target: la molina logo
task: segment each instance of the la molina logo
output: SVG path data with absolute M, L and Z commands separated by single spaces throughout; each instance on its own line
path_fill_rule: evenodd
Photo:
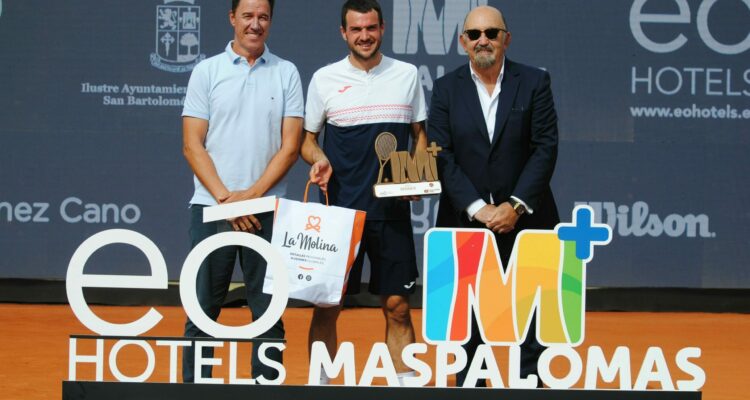
M 321 218 L 318 216 L 310 215 L 308 218 L 305 230 L 314 230 L 319 233 L 320 233 L 321 229 Z
M 196 5 L 194 0 L 163 0 L 163 5 L 156 5 L 156 16 L 155 52 L 151 54 L 150 59 L 151 65 L 158 69 L 169 72 L 178 73 L 190 72 L 199 62 L 206 58 L 205 54 L 200 54 L 201 22 L 201 7 Z

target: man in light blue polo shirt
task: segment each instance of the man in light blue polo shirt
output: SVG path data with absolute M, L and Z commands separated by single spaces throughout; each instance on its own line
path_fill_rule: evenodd
M 191 222 L 190 233 L 193 247 L 215 233 L 230 230 L 249 232 L 271 241 L 273 213 L 243 216 L 232 220 L 203 224 L 203 207 L 274 195 L 285 195 L 285 185 L 281 180 L 297 159 L 302 137 L 303 98 L 298 71 L 293 64 L 270 53 L 265 43 L 271 24 L 274 0 L 233 0 L 229 18 L 235 32 L 234 40 L 227 45 L 225 52 L 203 61 L 194 69 L 189 82 L 183 113 L 183 152 L 194 174 L 195 191 L 191 201 Z M 217 319 L 226 296 L 237 256 L 242 268 L 248 304 L 255 320 L 264 313 L 270 303 L 270 295 L 261 293 L 266 265 L 260 254 L 243 247 L 224 247 L 213 252 L 202 264 L 197 278 L 197 295 L 204 312 L 213 319 Z M 206 365 L 196 371 L 193 347 L 186 347 L 183 356 L 183 382 L 198 382 L 211 376 L 211 367 Z M 253 378 L 277 379 L 278 371 L 261 363 L 254 345 L 252 357 Z M 284 338 L 284 328 L 279 320 L 262 338 Z M 185 337 L 207 336 L 188 319 L 185 328 Z M 266 353 L 270 359 L 281 363 L 281 352 L 271 347 Z M 213 350 L 204 347 L 203 358 L 212 357 Z

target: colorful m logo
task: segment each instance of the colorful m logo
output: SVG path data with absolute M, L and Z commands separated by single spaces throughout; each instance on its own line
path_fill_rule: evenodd
M 589 206 L 578 206 L 574 211 L 572 224 L 560 224 L 553 230 L 525 230 L 518 235 L 507 268 L 503 268 L 492 232 L 484 229 L 432 229 L 425 234 L 424 292 L 423 301 L 423 337 L 429 343 L 466 342 L 469 336 L 471 311 L 473 311 L 485 343 L 499 345 L 519 345 L 526 337 L 532 316 L 537 312 L 536 333 L 539 342 L 546 345 L 559 344 L 580 345 L 584 340 L 585 290 L 585 266 L 592 258 L 593 245 L 606 244 L 611 240 L 611 229 L 605 224 L 592 224 L 593 212 Z

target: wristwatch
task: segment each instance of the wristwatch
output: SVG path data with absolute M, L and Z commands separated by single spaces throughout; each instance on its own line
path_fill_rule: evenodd
M 508 200 L 508 201 L 511 206 L 518 216 L 522 215 L 527 211 L 524 205 L 520 202 L 512 198 Z

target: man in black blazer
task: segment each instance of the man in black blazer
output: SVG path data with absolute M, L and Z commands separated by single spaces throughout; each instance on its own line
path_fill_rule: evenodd
M 438 160 L 439 175 L 443 186 L 437 218 L 437 226 L 487 228 L 494 232 L 503 264 L 507 265 L 517 233 L 524 229 L 551 229 L 560 221 L 549 183 L 556 163 L 558 138 L 557 119 L 550 86 L 550 77 L 546 71 L 514 62 L 504 57 L 512 36 L 500 11 L 491 7 L 476 7 L 467 16 L 459 39 L 471 62 L 435 81 L 428 122 L 428 137 L 442 147 Z M 537 372 L 537 360 L 544 348 L 536 342 L 533 324 L 521 349 L 521 377 Z M 465 346 L 470 360 L 481 341 L 474 321 L 471 340 Z M 457 375 L 457 385 L 462 386 L 466 374 L 466 369 Z

